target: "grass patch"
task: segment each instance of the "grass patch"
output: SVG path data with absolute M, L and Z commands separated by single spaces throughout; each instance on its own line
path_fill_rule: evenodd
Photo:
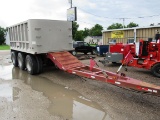
M 10 50 L 10 46 L 6 45 L 0 45 L 0 50 Z
M 90 46 L 96 47 L 98 45 L 96 44 L 90 44 Z

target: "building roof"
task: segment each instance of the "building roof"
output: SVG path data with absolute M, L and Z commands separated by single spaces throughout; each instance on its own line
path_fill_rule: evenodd
M 99 38 L 100 39 L 103 37 L 101 36 L 88 36 L 84 38 L 89 38 L 87 37 L 97 39 Z
M 160 28 L 160 25 L 154 25 L 156 26 L 152 26 L 138 27 L 129 28 L 115 29 L 107 30 L 103 30 L 102 33 L 107 32 L 115 31 L 124 30 L 130 30 L 139 29 L 152 28 Z

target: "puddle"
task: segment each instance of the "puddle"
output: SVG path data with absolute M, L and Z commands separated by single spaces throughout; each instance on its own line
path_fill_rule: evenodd
M 11 73 L 13 66 L 13 65 L 4 66 L 0 65 L 0 78 L 4 80 L 11 80 L 12 78 L 12 74 Z
M 9 101 L 12 102 L 10 101 L 14 101 L 18 99 L 18 95 L 21 90 L 19 88 L 15 87 L 11 87 L 9 84 L 5 83 L 6 84 L 0 84 L 0 97 L 4 97 L 5 98 Z
M 66 119 L 81 120 L 106 120 L 111 119 L 109 115 L 106 113 L 104 111 L 98 104 L 86 98 L 79 93 L 67 87 L 56 84 L 49 80 L 45 78 L 37 76 L 30 75 L 25 71 L 19 70 L 19 68 L 16 68 L 11 65 L 12 66 L 7 66 L 3 67 L 3 72 L 0 72 L 0 78 L 3 79 L 7 80 L 8 79 L 19 79 L 24 80 L 25 83 L 31 86 L 34 90 L 42 92 L 51 102 L 50 106 L 49 106 L 48 110 L 50 114 L 55 115 L 61 116 Z M 9 91 L 7 93 L 10 93 L 10 95 L 6 96 L 8 98 L 12 98 L 12 100 L 18 99 L 17 98 L 13 96 L 17 96 L 18 92 L 18 88 L 10 88 L 6 83 L 6 87 L 4 84 L 1 86 L 0 87 L 0 96 L 5 96 L 2 94 L 6 94 L 7 95 L 6 92 L 7 89 Z M 2 69 L 0 66 L 0 71 L 2 71 Z

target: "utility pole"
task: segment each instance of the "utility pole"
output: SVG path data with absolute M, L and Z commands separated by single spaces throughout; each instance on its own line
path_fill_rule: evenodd
M 124 24 L 126 18 L 120 18 L 120 20 L 123 20 L 123 29 L 125 25 Z
M 125 17 L 124 19 L 123 17 L 123 29 L 124 27 Z
M 124 27 L 125 18 L 122 18 L 123 22 L 123 29 Z
M 72 9 L 72 0 L 70 0 L 71 6 Z
M 76 21 L 77 19 L 77 8 L 72 6 L 72 0 L 68 0 L 68 1 L 70 4 L 71 5 L 67 12 L 67 20 L 71 22 L 72 28 L 71 26 L 72 30 L 72 40 L 73 38 L 73 29 L 74 25 L 73 27 L 73 21 Z
M 72 30 L 72 41 L 73 39 L 73 20 L 72 22 L 72 26 L 71 24 Z M 71 5 L 70 9 L 71 7 L 72 9 L 72 0 L 68 0 L 68 1 Z

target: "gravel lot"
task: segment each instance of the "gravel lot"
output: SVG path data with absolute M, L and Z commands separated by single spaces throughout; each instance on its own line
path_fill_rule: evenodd
M 105 83 L 75 76 L 53 68 L 46 68 L 43 73 L 36 77 L 46 78 L 55 83 L 59 85 L 67 86 L 67 87 L 76 91 L 81 94 L 86 98 L 98 104 L 103 110 L 106 113 L 102 120 L 160 120 L 160 97 L 153 96 L 140 93 L 127 90 Z M 0 103 L 1 103 L 0 110 L 0 115 L 1 115 L 0 119 L 4 120 L 8 119 L 10 120 L 14 119 L 19 120 L 28 120 L 28 116 L 31 115 L 30 120 L 40 120 L 40 116 L 42 120 L 50 119 L 54 120 L 55 119 L 75 119 L 73 118 L 66 118 L 63 116 L 58 116 L 50 115 L 47 111 L 47 109 L 51 104 L 47 97 L 41 93 L 31 89 L 31 87 L 17 80 L 12 81 L 8 81 L 0 80 L 0 84 L 5 83 L 9 84 L 21 89 L 21 91 L 24 90 L 20 95 L 24 99 L 19 99 L 19 100 L 11 103 L 6 100 L 2 97 Z M 150 71 L 142 69 L 134 68 L 129 67 L 126 73 L 123 68 L 121 72 L 125 72 L 127 76 L 138 79 L 158 85 L 160 85 L 160 79 L 155 77 L 151 75 Z M 12 108 L 14 106 L 24 106 L 24 104 L 29 104 L 33 107 L 33 112 L 28 112 L 25 114 L 26 111 L 18 111 L 17 116 L 14 116 L 13 112 L 16 112 Z M 114 72 L 118 69 L 119 65 L 108 64 L 107 66 L 104 66 L 100 63 L 98 63 L 100 67 L 106 70 Z M 3 58 L 10 55 L 6 54 L 8 53 L 0 52 L 1 64 L 3 59 L 3 65 L 7 65 L 9 63 Z M 80 60 L 85 64 L 89 64 L 89 60 Z M 96 60 L 103 59 L 103 57 L 96 57 Z M 26 94 L 30 99 L 25 100 Z M 6 107 L 5 111 L 3 110 L 4 106 Z M 32 95 L 28 94 L 32 91 Z M 92 114 L 88 114 L 88 116 L 92 116 Z M 25 101 L 25 103 L 18 101 Z M 26 109 L 28 106 L 23 107 Z M 39 111 L 39 109 L 42 110 L 43 111 Z M 19 115 L 23 114 L 24 116 Z

